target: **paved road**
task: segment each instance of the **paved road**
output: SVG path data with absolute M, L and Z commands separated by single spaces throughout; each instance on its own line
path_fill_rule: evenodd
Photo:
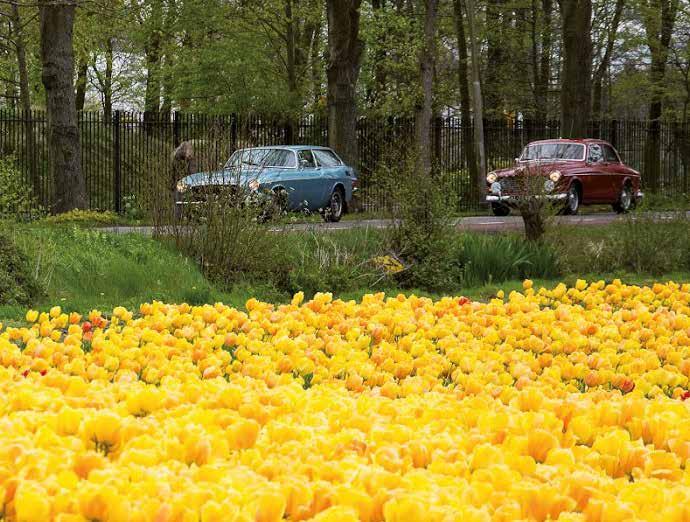
M 454 221 L 455 226 L 460 230 L 488 232 L 496 232 L 522 229 L 523 225 L 521 217 L 517 216 L 497 217 L 488 215 L 457 218 Z M 370 228 L 377 229 L 384 228 L 390 225 L 393 221 L 385 219 L 369 219 L 367 220 L 347 220 L 336 223 L 328 223 L 320 222 L 289 224 L 270 227 L 274 231 L 308 231 L 315 230 L 319 231 L 344 230 L 358 228 Z M 623 219 L 620 215 L 613 213 L 597 213 L 574 216 L 559 216 L 555 218 L 561 224 L 589 226 L 604 225 Z M 128 226 L 103 227 L 98 230 L 114 233 L 137 233 L 145 235 L 152 235 L 154 228 L 149 226 L 132 227 Z M 672 219 L 678 213 L 664 212 L 646 213 L 645 216 L 660 219 Z M 690 219 L 690 210 L 685 214 Z

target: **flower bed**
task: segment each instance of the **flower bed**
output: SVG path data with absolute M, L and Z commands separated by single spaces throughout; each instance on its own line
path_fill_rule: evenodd
M 0 513 L 8 520 L 276 521 L 281 519 L 330 521 L 581 520 L 690 520 L 690 400 L 690 285 L 666 284 L 640 287 L 579 281 L 574 288 L 533 289 L 527 280 L 524 291 L 481 303 L 451 297 L 435 302 L 417 297 L 366 295 L 361 303 L 336 301 L 324 293 L 304 304 L 299 293 L 290 305 L 276 306 L 250 299 L 245 312 L 218 304 L 196 307 L 145 303 L 136 314 L 119 307 L 106 316 L 94 310 L 86 318 L 54 308 L 47 313 L 27 312 L 28 327 L 0 329 Z

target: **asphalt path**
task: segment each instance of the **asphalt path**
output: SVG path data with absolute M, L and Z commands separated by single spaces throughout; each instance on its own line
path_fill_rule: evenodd
M 289 231 L 332 231 L 362 228 L 379 229 L 389 227 L 394 221 L 389 219 L 367 219 L 365 220 L 346 220 L 336 223 L 315 222 L 273 225 L 268 225 L 272 231 L 278 232 Z M 523 223 L 520 216 L 513 216 L 499 217 L 488 215 L 456 218 L 452 221 L 458 230 L 493 233 L 514 230 L 519 230 L 523 228 Z M 576 226 L 597 226 L 606 225 L 624 219 L 621 215 L 613 213 L 596 213 L 572 216 L 557 216 L 553 218 L 557 224 Z M 99 230 L 112 233 L 127 234 L 134 233 L 146 235 L 152 235 L 155 227 L 149 226 L 116 226 L 99 228 Z M 673 219 L 680 214 L 676 212 L 648 212 L 637 216 L 662 220 Z M 690 210 L 684 214 L 690 219 Z M 164 228 L 161 232 L 165 233 Z

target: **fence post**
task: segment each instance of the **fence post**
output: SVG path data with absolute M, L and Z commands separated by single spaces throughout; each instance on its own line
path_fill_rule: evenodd
M 443 118 L 439 116 L 434 118 L 433 135 L 433 149 L 432 168 L 432 172 L 441 172 L 440 166 L 442 165 L 442 136 Z
M 231 138 L 231 153 L 237 150 L 238 146 L 238 120 L 237 116 L 234 112 L 231 116 L 230 128 Z
M 294 145 L 294 118 L 290 115 L 287 119 L 284 125 L 285 145 Z
M 610 141 L 612 145 L 616 148 L 618 148 L 618 120 L 614 119 L 610 121 Z
M 121 169 L 121 154 L 120 131 L 121 110 L 116 110 L 113 119 L 113 134 L 114 138 L 113 143 L 113 187 L 114 209 L 116 213 L 121 213 L 121 178 L 122 174 Z
M 181 138 L 180 125 L 181 123 L 178 111 L 173 111 L 173 140 L 174 148 L 177 149 L 181 142 Z

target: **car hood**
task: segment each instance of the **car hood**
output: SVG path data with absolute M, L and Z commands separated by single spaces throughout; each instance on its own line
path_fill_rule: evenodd
M 517 175 L 539 175 L 546 176 L 551 172 L 555 170 L 559 170 L 563 171 L 567 166 L 569 168 L 573 166 L 571 161 L 537 161 L 532 162 L 520 163 L 519 165 L 509 168 L 494 170 L 494 174 L 499 178 L 516 176 Z
M 244 185 L 254 180 L 262 181 L 262 177 L 266 177 L 265 172 L 258 170 L 245 170 L 239 172 L 228 169 L 204 172 L 198 172 L 184 177 L 179 181 L 190 187 L 195 187 L 215 185 Z

